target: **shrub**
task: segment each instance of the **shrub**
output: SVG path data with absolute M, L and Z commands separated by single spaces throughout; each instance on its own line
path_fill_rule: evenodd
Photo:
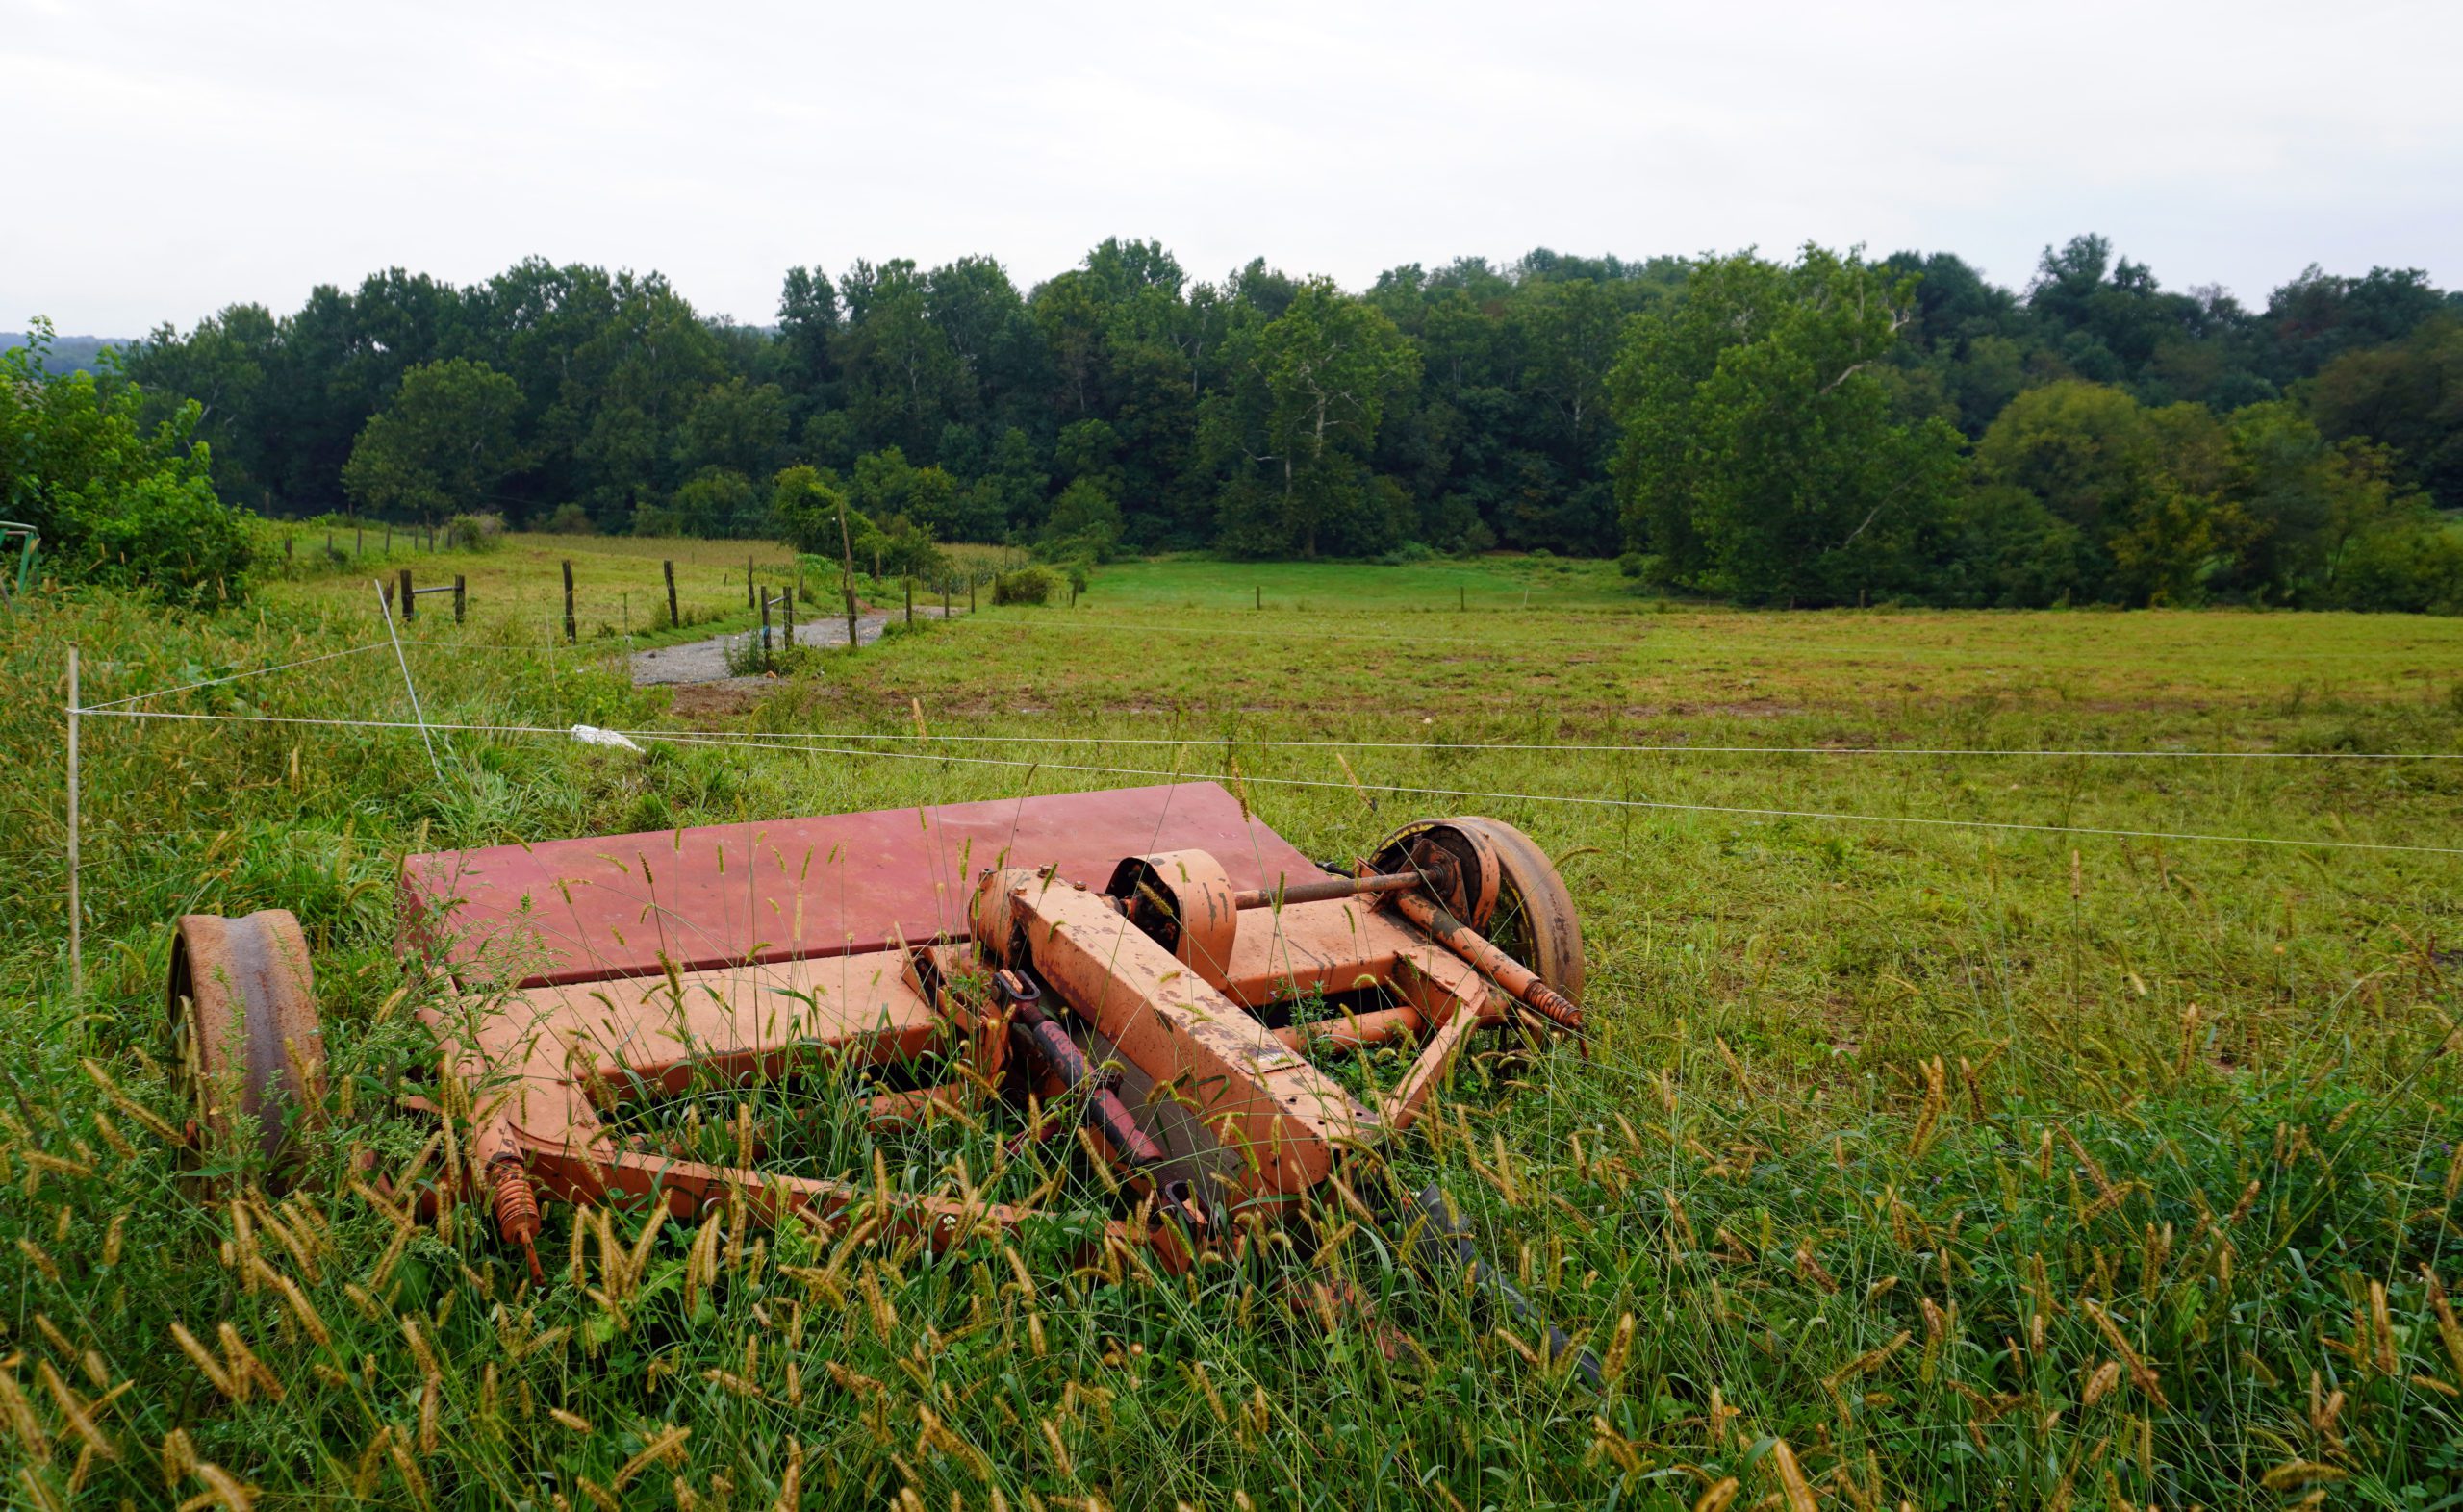
M 2340 606 L 2368 611 L 2455 614 L 2463 611 L 2463 537 L 2433 522 L 2405 522 L 2363 533 L 2348 547 L 2333 585 L 2332 597 Z
M 1642 579 L 1647 575 L 1652 560 L 1647 554 L 1638 551 L 1627 551 L 1618 557 L 1617 564 L 1620 574 L 1629 579 Z
M 480 552 L 493 550 L 501 544 L 504 523 L 501 517 L 493 513 L 456 515 L 447 521 L 442 533 L 445 548 Z
M 992 583 L 992 602 L 996 605 L 1042 605 L 1051 601 L 1060 592 L 1061 580 L 1051 568 L 1039 566 L 1031 566 L 996 576 Z
M 1418 541 L 1407 541 L 1400 545 L 1383 553 L 1376 560 L 1379 565 L 1391 567 L 1421 564 L 1435 560 L 1437 554 L 1432 547 Z
M 545 527 L 548 532 L 567 535 L 587 536 L 595 533 L 595 525 L 587 510 L 580 503 L 569 501 L 557 506 L 548 517 Z
M 682 516 L 673 508 L 643 503 L 635 507 L 627 530 L 630 535 L 639 538 L 670 537 L 688 534 Z

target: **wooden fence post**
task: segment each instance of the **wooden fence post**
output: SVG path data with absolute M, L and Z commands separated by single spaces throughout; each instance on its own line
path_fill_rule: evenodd
M 577 627 L 575 616 L 575 598 L 573 569 L 570 559 L 562 562 L 564 599 L 564 629 L 568 643 L 577 643 Z
M 764 670 L 771 669 L 771 601 L 768 594 L 756 592 L 756 597 L 759 604 L 761 644 Z
M 1262 592 L 1261 585 L 1255 587 L 1256 601 L 1255 606 L 1257 611 L 1262 611 Z
M 454 580 L 454 589 L 453 597 L 455 621 L 458 626 L 465 621 L 466 600 L 466 580 L 463 574 L 456 574 Z
M 971 616 L 977 609 L 977 574 L 971 570 L 968 576 L 969 599 L 969 607 Z
M 848 632 L 848 647 L 851 654 L 858 646 L 858 620 L 855 595 L 853 590 L 853 567 L 848 508 L 842 500 L 840 515 L 842 533 L 843 588 Z
M 670 629 L 675 628 L 680 622 L 676 588 L 672 558 L 663 562 L 663 567 L 668 605 L 670 612 Z
M 756 608 L 756 592 L 753 582 L 754 563 L 752 557 L 749 555 L 747 569 L 748 609 Z
M 405 567 L 399 570 L 399 617 L 406 621 L 415 617 L 416 606 L 411 568 Z
M 911 627 L 913 620 L 913 588 L 914 580 L 910 574 L 902 578 L 904 592 L 904 622 Z
M 792 587 L 781 594 L 784 627 L 784 643 L 791 648 L 795 643 L 795 592 Z

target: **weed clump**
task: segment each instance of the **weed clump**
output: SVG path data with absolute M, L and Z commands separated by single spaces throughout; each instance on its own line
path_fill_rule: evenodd
M 725 647 L 726 667 L 731 675 L 751 676 L 770 674 L 785 677 L 816 674 L 822 669 L 823 656 L 819 647 L 787 642 L 783 631 L 774 635 L 770 647 L 765 651 L 757 632 L 729 640 Z
M 442 542 L 446 549 L 475 552 L 493 551 L 500 545 L 505 526 L 501 517 L 494 513 L 457 514 L 447 521 L 442 532 Z

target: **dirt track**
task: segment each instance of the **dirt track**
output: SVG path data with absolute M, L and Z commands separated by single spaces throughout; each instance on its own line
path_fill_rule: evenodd
M 720 683 L 755 680 L 731 674 L 727 665 L 729 648 L 758 638 L 758 631 L 730 634 L 635 653 L 631 657 L 631 680 L 638 686 Z M 848 640 L 844 616 L 798 622 L 794 638 L 797 644 L 820 647 L 844 646 Z M 886 613 L 869 612 L 858 615 L 858 645 L 871 644 L 880 639 L 892 617 Z M 939 606 L 916 606 L 917 617 L 940 617 Z

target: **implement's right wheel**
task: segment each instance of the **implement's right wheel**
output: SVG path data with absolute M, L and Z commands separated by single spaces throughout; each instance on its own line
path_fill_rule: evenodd
M 270 1180 L 279 1181 L 297 1161 L 296 1122 L 321 1106 L 326 1060 L 307 948 L 297 919 L 288 910 L 266 910 L 240 918 L 184 915 L 176 926 L 166 993 L 175 1073 L 190 1112 L 190 1146 L 204 1160 L 219 1162 L 258 1158 Z
M 1568 889 L 1547 855 L 1520 829 L 1503 820 L 1476 816 L 1419 821 L 1398 830 L 1378 847 L 1370 866 L 1380 873 L 1419 869 L 1439 882 L 1438 898 L 1446 910 L 1579 1006 L 1587 970 L 1576 910 Z

